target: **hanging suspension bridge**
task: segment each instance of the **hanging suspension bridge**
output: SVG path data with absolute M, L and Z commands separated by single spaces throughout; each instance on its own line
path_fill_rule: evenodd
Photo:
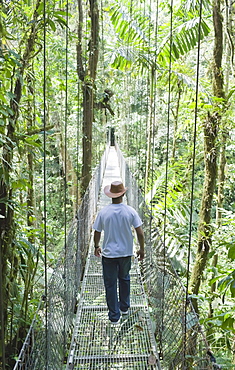
M 66 244 L 48 284 L 47 296 L 42 298 L 13 370 L 41 370 L 110 369 L 136 370 L 141 369 L 211 369 L 218 368 L 210 351 L 197 317 L 191 304 L 187 299 L 185 290 L 167 255 L 167 250 L 154 224 L 154 220 L 118 147 L 107 146 L 100 163 L 95 172 L 68 234 Z M 140 263 L 133 257 L 131 273 L 131 307 L 128 315 L 123 315 L 119 324 L 114 326 L 109 323 L 102 276 L 101 259 L 93 255 L 93 243 L 92 226 L 97 211 L 110 201 L 102 192 L 103 187 L 115 180 L 121 179 L 128 188 L 127 197 L 128 204 L 134 207 L 142 218 L 145 235 L 145 260 Z

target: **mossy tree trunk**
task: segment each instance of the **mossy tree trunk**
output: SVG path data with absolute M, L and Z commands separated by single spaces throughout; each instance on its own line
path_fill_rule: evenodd
M 217 226 L 220 227 L 221 223 L 222 215 L 222 211 L 224 195 L 225 172 L 226 160 L 226 146 L 227 138 L 228 134 L 224 129 L 220 138 L 220 150 L 218 162 L 218 179 L 217 183 L 218 183 L 217 197 L 216 220 Z M 208 318 L 212 318 L 214 313 L 213 304 L 214 297 L 214 293 L 216 290 L 216 281 L 211 286 L 210 290 L 211 298 L 209 304 Z M 219 255 L 217 250 L 214 250 L 214 254 L 212 260 L 212 265 L 214 268 L 218 265 Z M 208 340 L 213 339 L 211 335 L 213 331 L 213 326 L 208 324 L 207 337 L 208 335 Z M 212 277 L 215 277 L 214 273 Z
M 216 149 L 218 121 L 218 117 L 216 114 L 212 115 L 208 114 L 208 118 L 204 124 L 204 164 L 205 164 L 203 189 L 201 205 L 199 219 L 198 234 L 197 251 L 190 281 L 190 290 L 193 294 L 197 295 L 199 292 L 201 281 L 206 264 L 211 242 L 212 231 L 210 223 L 211 219 L 211 211 L 216 179 L 216 168 L 217 154 Z M 198 314 L 198 308 L 197 299 L 193 299 L 193 303 L 196 311 Z
M 1 281 L 2 285 L 1 296 L 1 308 L 0 312 L 1 326 L 1 338 L 0 345 L 2 356 L 2 366 L 4 370 L 8 361 L 3 357 L 8 355 L 7 351 L 11 353 L 11 343 L 8 349 L 5 354 L 5 345 L 8 341 L 6 334 L 6 329 L 8 325 L 8 308 L 11 304 L 11 284 L 15 282 L 17 277 L 19 266 L 15 251 L 16 247 L 14 241 L 15 231 L 15 227 L 13 201 L 13 191 L 11 187 L 11 175 L 13 163 L 13 158 L 15 147 L 17 143 L 16 131 L 19 114 L 19 110 L 23 86 L 23 77 L 29 61 L 35 53 L 35 43 L 37 39 L 37 33 L 41 30 L 38 26 L 38 19 L 39 15 L 38 10 L 42 0 L 38 0 L 36 4 L 28 36 L 26 39 L 24 51 L 21 58 L 19 67 L 15 72 L 15 76 L 12 77 L 12 89 L 13 97 L 10 102 L 10 107 L 8 121 L 6 129 L 7 142 L 2 146 L 2 154 L 0 190 L 0 233 L 1 263 Z
M 226 152 L 227 140 L 229 136 L 229 129 L 226 124 L 220 126 L 220 149 L 218 161 L 217 201 L 216 210 L 216 224 L 219 229 L 221 225 L 222 216 L 222 212 L 224 197 L 225 172 L 226 164 Z M 232 6 L 231 2 L 227 2 L 225 9 L 225 50 L 225 89 L 228 94 L 231 71 L 233 73 L 234 70 L 233 65 L 233 58 L 231 58 L 234 49 L 231 34 L 232 36 Z M 214 297 L 214 293 L 217 285 L 215 281 L 211 286 L 210 292 L 211 294 L 211 298 L 209 303 L 209 307 L 208 318 L 212 318 L 214 313 L 213 304 Z M 219 259 L 219 255 L 218 251 L 214 249 L 214 253 L 212 261 L 212 266 L 215 267 L 217 266 Z M 213 330 L 213 325 L 208 325 L 208 339 L 213 338 L 211 335 Z M 216 274 L 212 272 L 212 278 L 216 276 Z
M 211 246 L 212 238 L 211 217 L 211 212 L 216 182 L 217 170 L 217 139 L 218 129 L 221 119 L 218 107 L 212 113 L 208 113 L 207 118 L 204 123 L 204 163 L 205 167 L 204 174 L 204 180 L 202 198 L 199 218 L 198 235 L 197 249 L 195 261 L 192 272 L 189 285 L 190 292 L 195 295 L 198 295 L 202 278 L 207 262 L 208 256 Z M 222 68 L 223 42 L 223 29 L 221 12 L 220 7 L 220 0 L 214 0 L 213 5 L 214 44 L 213 59 L 213 93 L 215 97 L 224 99 L 224 88 Z M 199 312 L 197 299 L 193 299 L 193 304 L 196 312 Z
M 21 256 L 21 262 L 25 268 L 22 268 L 22 278 L 24 282 L 24 291 L 20 310 L 21 324 L 18 328 L 15 341 L 19 349 L 25 337 L 28 326 L 27 318 L 29 306 L 29 297 L 33 296 L 34 281 L 38 265 L 39 257 L 39 248 L 37 251 L 33 252 L 31 248 L 27 248 L 26 253 Z M 37 222 L 35 217 L 36 211 L 36 206 L 34 186 L 34 172 L 35 168 L 34 163 L 34 154 L 31 147 L 27 147 L 27 168 L 29 185 L 27 189 L 27 226 L 31 231 L 28 236 L 28 241 L 33 247 L 35 244 L 35 235 L 33 231 L 38 228 Z M 31 65 L 31 72 L 27 76 L 28 99 L 27 102 L 27 135 L 30 136 L 36 118 L 35 115 L 35 97 L 34 84 L 31 78 L 34 74 L 33 68 Z
M 85 57 L 82 46 L 83 36 L 83 15 L 82 0 L 78 0 L 79 19 L 78 30 L 77 59 L 77 68 L 78 76 L 82 83 L 83 101 L 83 137 L 82 141 L 83 149 L 82 177 L 81 182 L 81 194 L 84 194 L 91 178 L 92 170 L 92 124 L 94 120 L 94 94 L 96 74 L 98 61 L 99 33 L 99 15 L 98 0 L 89 0 L 90 8 L 89 14 L 91 19 L 90 38 L 87 47 L 89 50 L 89 54 L 88 58 Z

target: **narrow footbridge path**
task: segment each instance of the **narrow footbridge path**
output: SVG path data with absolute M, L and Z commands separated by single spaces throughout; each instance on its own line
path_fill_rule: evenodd
M 91 235 L 90 247 L 83 278 L 82 286 L 71 345 L 66 369 L 121 369 L 125 370 L 152 369 L 160 369 L 160 364 L 158 358 L 158 353 L 149 314 L 147 302 L 139 267 L 137 259 L 133 256 L 132 267 L 130 274 L 131 278 L 131 307 L 128 315 L 123 315 L 119 324 L 114 326 L 109 321 L 102 275 L 102 271 L 101 258 L 94 256 L 93 241 L 93 235 Z M 117 154 L 115 148 L 111 147 L 109 153 L 98 204 L 98 210 L 102 207 L 110 203 L 110 199 L 104 195 L 103 190 L 104 186 L 116 180 L 121 180 L 120 171 Z
M 170 250 L 163 241 L 153 218 L 147 206 L 127 163 L 117 145 L 114 147 L 107 147 L 100 162 L 95 171 L 67 236 L 66 242 L 48 283 L 47 293 L 40 302 L 13 370 L 117 370 L 161 370 L 211 370 L 222 368 L 215 361 L 207 342 L 198 318 L 189 299 L 187 298 L 184 286 L 175 270 L 170 258 Z M 145 259 L 140 263 L 133 257 L 131 273 L 131 307 L 127 316 L 123 315 L 118 325 L 114 326 L 109 323 L 102 275 L 101 258 L 94 256 L 92 227 L 97 211 L 111 201 L 103 192 L 104 186 L 120 178 L 128 188 L 127 195 L 128 204 L 135 208 L 142 219 L 145 236 Z

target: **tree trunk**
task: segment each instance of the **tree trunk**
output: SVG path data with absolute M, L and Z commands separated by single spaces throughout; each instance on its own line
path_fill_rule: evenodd
M 93 90 L 93 85 L 91 86 L 88 84 L 84 84 L 83 89 L 83 153 L 82 176 L 81 191 L 83 195 L 87 187 L 91 178 L 92 168 L 92 134 L 93 112 L 93 99 L 94 95 Z
M 227 127 L 221 127 L 220 148 L 218 170 L 218 185 L 217 196 L 216 219 L 216 223 L 218 228 L 221 226 L 222 212 L 224 196 L 225 169 L 226 167 L 226 145 L 228 136 L 229 136 Z M 229 82 L 231 71 L 234 75 L 233 59 L 234 51 L 234 46 L 232 38 L 232 5 L 231 0 L 225 2 L 226 5 L 225 10 L 225 56 L 226 60 L 225 65 L 225 90 L 227 94 L 229 87 Z M 211 285 L 210 293 L 211 291 L 211 299 L 209 303 L 209 309 L 208 318 L 212 318 L 214 310 L 213 309 L 214 292 L 216 291 L 216 282 Z M 216 268 L 219 258 L 219 254 L 215 251 L 212 262 L 212 266 Z M 209 325 L 207 339 L 214 338 L 211 336 L 213 327 Z M 216 277 L 212 273 L 212 278 Z
M 18 264 L 14 251 L 15 247 L 13 240 L 14 240 L 15 229 L 14 220 L 14 211 L 11 205 L 12 197 L 12 191 L 9 180 L 11 171 L 14 148 L 14 143 L 16 142 L 15 133 L 15 129 L 19 114 L 19 104 L 22 96 L 23 80 L 23 76 L 28 63 L 33 54 L 38 26 L 37 22 L 38 16 L 38 9 L 42 0 L 38 0 L 36 4 L 30 32 L 25 45 L 25 49 L 21 60 L 21 64 L 17 72 L 17 78 L 13 89 L 14 97 L 10 102 L 10 106 L 12 113 L 9 119 L 7 129 L 7 135 L 8 139 L 7 144 L 3 146 L 2 153 L 2 169 L 3 173 L 0 184 L 0 230 L 2 265 L 1 275 L 2 285 L 2 307 L 1 320 L 2 332 L 6 332 L 5 330 L 7 326 L 8 319 L 7 318 L 8 307 L 10 300 L 10 293 L 9 284 L 16 279 Z M 8 342 L 1 337 L 1 343 L 0 347 L 4 356 L 4 343 Z M 5 360 L 3 358 L 2 363 L 4 364 Z
M 217 136 L 220 119 L 219 112 L 215 110 L 212 114 L 208 113 L 208 117 L 204 125 L 204 153 L 205 175 L 204 179 L 202 199 L 199 218 L 198 234 L 197 251 L 195 261 L 190 279 L 189 288 L 194 295 L 198 295 L 204 270 L 206 266 L 211 244 L 212 231 L 210 223 L 211 223 L 211 211 L 216 181 L 216 171 L 217 151 L 216 147 L 217 143 Z M 214 32 L 215 36 L 214 41 L 213 64 L 213 95 L 219 98 L 224 98 L 224 92 L 222 68 L 223 40 L 223 34 L 222 19 L 220 11 L 220 0 L 213 0 L 213 16 Z M 199 313 L 197 299 L 193 299 L 193 304 L 196 312 Z
M 20 316 L 23 318 L 21 327 L 19 327 L 16 339 L 16 344 L 18 348 L 22 345 L 23 340 L 24 340 L 27 328 L 28 304 L 28 297 L 31 296 L 32 297 L 34 283 L 34 279 L 36 274 L 39 258 L 39 249 L 35 255 L 28 247 L 27 254 L 27 259 L 25 262 L 26 267 L 22 276 L 24 283 L 24 291 L 23 298 L 21 304 Z M 28 150 L 27 154 L 28 176 L 28 180 L 30 185 L 27 189 L 27 224 L 30 230 L 37 229 L 37 227 L 34 217 L 36 210 L 35 203 L 34 180 L 34 167 L 33 154 L 31 150 Z M 34 88 L 33 83 L 30 77 L 32 74 L 28 74 L 27 78 L 28 90 L 28 106 L 27 110 L 28 114 L 27 131 L 28 135 L 32 129 L 33 122 L 35 121 L 35 114 L 33 110 L 35 103 L 30 97 L 33 96 L 34 100 Z M 34 245 L 35 243 L 35 236 L 33 231 L 28 238 L 29 244 Z
M 211 242 L 211 234 L 212 232 L 210 224 L 211 218 L 211 211 L 216 179 L 216 158 L 217 160 L 216 146 L 218 119 L 216 114 L 212 116 L 208 114 L 208 118 L 204 125 L 204 152 L 205 174 L 203 188 L 202 199 L 199 218 L 198 234 L 197 253 L 190 281 L 190 289 L 193 294 L 197 295 L 199 291 L 201 280 L 206 264 Z M 198 308 L 197 299 L 193 300 L 195 310 L 198 314 Z
M 226 66 L 226 83 L 225 81 L 226 86 L 225 90 L 228 91 L 229 87 L 229 77 L 231 73 L 234 77 L 235 76 L 234 63 L 234 33 L 233 29 L 234 11 L 234 5 L 232 0 L 226 0 L 225 3 L 225 35 L 226 37 L 225 42 L 226 52 L 225 50 Z
M 94 114 L 94 93 L 96 74 L 98 61 L 99 29 L 99 19 L 98 0 L 90 0 L 91 33 L 89 43 L 89 56 L 87 65 L 84 65 L 84 57 L 82 47 L 82 36 L 83 16 L 82 1 L 78 0 L 79 19 L 78 30 L 77 59 L 77 70 L 79 78 L 83 83 L 83 158 L 82 169 L 81 190 L 81 194 L 84 194 L 91 178 L 92 170 L 92 126 Z
M 214 0 L 213 3 L 213 21 L 215 38 L 214 39 L 214 46 L 213 59 L 214 57 L 213 66 L 213 90 L 214 96 L 218 97 L 219 98 L 225 98 L 224 87 L 224 83 L 222 67 L 223 45 L 223 28 L 222 17 L 220 7 L 220 0 Z

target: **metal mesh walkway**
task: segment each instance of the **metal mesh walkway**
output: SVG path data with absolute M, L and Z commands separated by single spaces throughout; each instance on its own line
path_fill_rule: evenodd
M 222 368 L 215 361 L 206 339 L 204 331 L 190 301 L 186 300 L 186 293 L 181 280 L 175 271 L 167 252 L 167 245 L 164 245 L 153 217 L 147 206 L 134 178 L 117 144 L 116 149 L 107 147 L 94 173 L 75 218 L 72 223 L 66 242 L 66 247 L 62 250 L 48 285 L 47 297 L 43 297 L 29 329 L 27 336 L 15 364 L 14 370 L 58 370 L 83 369 L 121 369 L 125 370 L 152 369 L 160 369 L 159 358 L 163 369 L 186 370 L 209 370 Z M 101 269 L 101 260 L 93 255 L 91 227 L 97 208 L 103 207 L 109 200 L 100 190 L 106 185 L 120 178 L 119 165 L 122 179 L 128 189 L 127 195 L 128 203 L 137 210 L 143 221 L 145 237 L 145 259 L 140 263 L 141 275 L 138 264 L 134 259 L 131 274 L 131 307 L 129 317 L 123 317 L 120 324 L 114 328 L 109 325 Z M 74 312 L 77 300 L 79 304 L 76 315 Z M 151 321 L 149 317 L 148 307 L 151 314 Z M 151 323 L 154 329 L 153 335 Z
M 66 369 L 91 369 L 108 370 L 121 369 L 125 370 L 152 369 L 160 369 L 157 352 L 156 344 L 153 333 L 145 294 L 137 260 L 133 257 L 132 268 L 130 273 L 131 279 L 131 307 L 128 315 L 123 315 L 119 324 L 114 326 L 109 323 L 102 274 L 101 258 L 93 256 L 92 235 L 89 252 L 85 269 L 73 335 Z M 104 175 L 102 188 L 113 181 L 120 179 L 120 172 L 117 155 L 115 150 L 112 146 L 109 153 L 108 161 Z M 111 202 L 102 192 L 98 204 L 98 209 Z

